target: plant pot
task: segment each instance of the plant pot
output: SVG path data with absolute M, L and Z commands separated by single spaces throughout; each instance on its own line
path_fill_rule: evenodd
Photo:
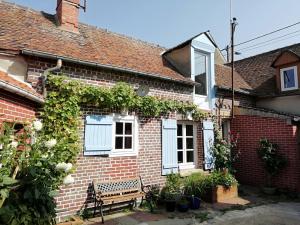
M 170 212 L 174 212 L 176 207 L 176 201 L 174 200 L 165 200 L 166 211 Z
M 276 191 L 276 188 L 274 187 L 263 187 L 262 191 L 263 189 L 263 193 L 267 194 L 268 195 L 274 195 Z
M 179 212 L 187 212 L 189 209 L 189 202 L 185 203 L 178 203 L 177 207 Z
M 190 204 L 190 208 L 193 209 L 199 209 L 200 207 L 200 202 L 201 202 L 200 198 L 194 196 L 190 196 L 189 198 Z
M 229 187 L 227 187 L 220 185 L 218 185 L 215 187 L 207 189 L 203 195 L 201 197 L 205 202 L 214 203 L 221 202 L 225 200 L 233 198 L 238 197 L 238 190 L 237 185 L 233 185 Z
M 186 112 L 185 118 L 188 120 L 193 120 L 192 112 Z

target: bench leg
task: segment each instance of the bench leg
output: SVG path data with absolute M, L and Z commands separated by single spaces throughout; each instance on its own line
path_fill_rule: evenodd
M 100 205 L 100 210 L 102 221 L 103 224 L 104 222 L 103 209 L 103 204 Z
M 142 207 L 144 199 L 143 195 L 141 201 L 140 206 L 141 207 Z

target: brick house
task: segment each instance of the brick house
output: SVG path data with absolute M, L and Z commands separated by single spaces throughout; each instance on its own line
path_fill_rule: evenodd
M 46 69 L 55 67 L 58 59 L 62 60 L 62 66 L 59 71 L 72 78 L 89 84 L 110 87 L 120 81 L 127 82 L 136 89 L 142 86 L 149 87 L 149 95 L 178 100 L 194 102 L 202 109 L 216 114 L 222 124 L 224 136 L 230 129 L 244 135 L 239 147 L 246 150 L 240 162 L 247 162 L 248 147 L 252 152 L 251 165 L 244 170 L 243 163 L 239 167 L 239 178 L 246 183 L 256 162 L 252 150 L 256 148 L 260 135 L 266 135 L 268 131 L 262 130 L 260 134 L 253 130 L 252 146 L 247 145 L 249 120 L 264 124 L 273 123 L 272 118 L 279 121 L 276 126 L 280 131 L 275 138 L 283 134 L 282 141 L 296 130 L 296 126 L 284 123 L 293 117 L 274 113 L 264 121 L 262 108 L 257 109 L 258 92 L 247 78 L 249 75 L 239 70 L 235 71 L 235 84 L 236 94 L 235 103 L 236 119 L 230 122 L 231 100 L 231 82 L 230 67 L 226 66 L 223 57 L 209 32 L 204 32 L 170 49 L 165 48 L 84 24 L 78 23 L 79 0 L 57 0 L 57 15 L 40 12 L 0 0 L 1 29 L 0 48 L 0 70 L 35 92 L 40 92 L 39 79 Z M 82 107 L 82 124 L 81 128 L 82 150 L 78 156 L 74 184 L 62 187 L 57 198 L 58 218 L 71 215 L 90 205 L 91 199 L 91 183 L 92 179 L 105 180 L 141 176 L 145 184 L 164 184 L 165 174 L 178 171 L 205 170 L 211 168 L 211 160 L 208 141 L 213 138 L 212 121 L 194 122 L 179 114 L 170 115 L 170 118 L 146 118 L 135 115 L 124 116 L 117 112 L 108 112 L 96 107 Z M 109 138 L 104 140 L 107 148 L 103 148 L 104 143 L 97 142 L 98 148 L 94 149 L 87 147 L 99 137 L 108 132 L 112 133 Z M 293 160 L 298 157 L 293 138 L 287 146 L 297 155 Z M 295 172 L 292 182 L 299 186 L 299 172 Z M 90 125 L 96 123 L 98 130 L 90 133 Z M 164 138 L 164 131 L 173 137 L 169 141 Z M 16 69 L 10 71 L 6 64 L 15 65 Z M 32 111 L 36 112 L 39 105 L 33 103 Z M 105 126 L 93 119 L 105 121 Z M 263 176 L 261 168 L 256 173 Z M 22 99 L 22 105 L 30 106 Z M 103 157 L 102 152 L 105 151 L 107 157 Z M 16 111 L 10 114 L 16 115 Z

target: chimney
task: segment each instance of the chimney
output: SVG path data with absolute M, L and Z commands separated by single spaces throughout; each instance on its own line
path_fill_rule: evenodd
M 79 32 L 78 29 L 79 12 L 80 4 L 80 0 L 57 0 L 56 17 L 57 15 L 58 22 L 60 27 L 65 30 L 77 33 Z

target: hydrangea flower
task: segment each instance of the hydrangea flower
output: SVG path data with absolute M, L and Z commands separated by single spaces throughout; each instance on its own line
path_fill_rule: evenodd
M 33 126 L 34 130 L 39 131 L 41 130 L 43 125 L 42 125 L 41 121 L 37 120 L 33 122 Z
M 67 163 L 63 162 L 62 163 L 58 163 L 56 166 L 56 169 L 59 170 L 65 170 L 63 171 L 67 172 L 71 170 L 73 165 L 71 163 Z
M 50 140 L 45 142 L 45 146 L 48 148 L 50 148 L 54 147 L 57 143 L 58 142 L 54 139 L 52 139 Z
M 67 185 L 71 184 L 75 182 L 75 180 L 70 174 L 66 176 L 63 181 L 64 184 Z
M 10 144 L 11 147 L 13 148 L 17 148 L 18 144 L 18 142 L 16 141 L 12 141 Z

